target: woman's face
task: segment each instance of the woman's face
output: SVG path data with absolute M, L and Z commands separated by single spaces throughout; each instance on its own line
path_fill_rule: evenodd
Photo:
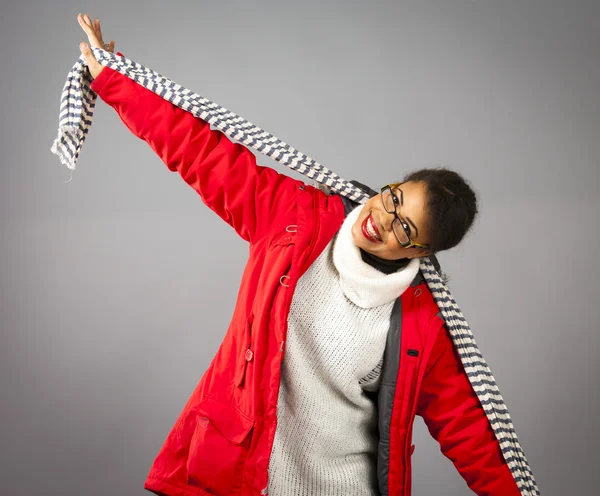
M 355 244 L 366 251 L 381 258 L 391 260 L 427 256 L 429 251 L 423 248 L 412 246 L 405 249 L 398 241 L 392 230 L 392 223 L 395 218 L 393 214 L 386 211 L 382 202 L 381 193 L 365 202 L 358 218 L 352 227 L 352 236 Z M 422 244 L 429 244 L 429 230 L 426 212 L 426 184 L 422 182 L 414 182 L 410 181 L 397 186 L 392 190 L 398 199 L 396 211 L 399 217 L 408 224 L 410 231 L 410 237 L 411 241 Z M 383 241 L 377 241 L 369 237 L 366 226 L 367 219 L 372 217 L 375 228 Z

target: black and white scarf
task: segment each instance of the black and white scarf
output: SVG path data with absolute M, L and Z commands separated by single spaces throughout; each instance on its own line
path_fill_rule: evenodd
M 301 152 L 227 109 L 187 89 L 152 70 L 123 56 L 92 46 L 92 52 L 99 63 L 121 73 L 175 105 L 216 127 L 230 138 L 267 155 L 278 162 L 322 184 L 331 190 L 352 200 L 364 204 L 369 198 L 368 194 Z M 491 371 L 477 346 L 470 328 L 444 281 L 428 257 L 420 257 L 420 268 L 448 329 L 465 370 L 485 412 L 501 448 L 505 460 L 523 496 L 539 496 L 539 491 L 525 454 L 520 445 L 509 413 Z M 97 95 L 89 88 L 92 80 L 82 54 L 68 74 L 61 97 L 58 135 L 50 149 L 72 173 L 91 124 Z

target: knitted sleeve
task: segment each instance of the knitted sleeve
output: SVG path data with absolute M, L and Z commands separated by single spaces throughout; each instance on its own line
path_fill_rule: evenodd
M 266 234 L 275 213 L 292 207 L 294 199 L 302 182 L 280 173 L 269 167 L 257 165 L 255 155 L 243 145 L 231 142 L 223 132 L 211 129 L 209 123 L 174 105 L 160 96 L 110 67 L 104 67 L 91 84 L 91 88 L 102 100 L 115 109 L 123 123 L 137 137 L 147 142 L 165 164 L 170 171 L 179 173 L 185 182 L 197 192 L 205 204 L 230 225 L 244 239 L 251 242 Z

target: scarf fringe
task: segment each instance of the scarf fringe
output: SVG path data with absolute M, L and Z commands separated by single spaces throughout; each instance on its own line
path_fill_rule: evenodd
M 121 73 L 175 105 L 212 124 L 230 138 L 265 154 L 280 163 L 314 180 L 324 192 L 333 191 L 357 202 L 364 203 L 370 198 L 367 193 L 279 139 L 232 112 L 211 101 L 192 92 L 157 73 L 121 55 L 114 54 L 99 48 L 92 48 L 93 54 L 99 63 Z M 439 308 L 472 386 L 477 395 L 500 445 L 505 460 L 522 496 L 539 496 L 539 490 L 525 454 L 520 445 L 510 415 L 490 369 L 477 346 L 470 328 L 446 284 L 450 278 L 442 272 L 438 273 L 428 257 L 420 257 L 420 268 L 436 303 Z M 82 54 L 69 73 L 62 94 L 58 136 L 51 148 L 63 164 L 74 170 L 79 153 L 91 125 L 96 96 L 90 87 L 91 77 L 85 69 L 85 61 Z

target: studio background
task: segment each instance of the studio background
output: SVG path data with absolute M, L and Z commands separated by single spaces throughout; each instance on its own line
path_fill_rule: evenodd
M 92 126 L 73 174 L 49 151 L 57 131 L 60 97 L 67 73 L 80 55 L 78 44 L 88 40 L 75 19 L 79 11 L 100 19 L 106 43 L 112 39 L 121 53 L 244 117 L 349 180 L 356 179 L 376 189 L 414 169 L 442 165 L 455 169 L 469 180 L 480 197 L 480 213 L 471 234 L 456 248 L 438 255 L 453 292 L 494 375 L 543 496 L 594 496 L 600 486 L 598 444 L 600 327 L 597 321 L 600 159 L 600 3 L 593 1 L 492 0 L 360 1 L 115 1 L 91 2 L 22 0 L 2 3 L 0 13 L 1 95 L 0 262 L 0 493 L 16 496 L 51 495 L 147 495 L 142 486 L 151 464 L 183 406 L 213 357 L 229 325 L 249 245 L 200 201 L 200 196 L 164 165 L 147 144 L 133 136 L 110 107 L 98 98 Z M 459 496 L 472 494 L 418 416 L 414 426 L 413 495 Z M 255 151 L 259 163 L 308 182 L 312 181 Z

